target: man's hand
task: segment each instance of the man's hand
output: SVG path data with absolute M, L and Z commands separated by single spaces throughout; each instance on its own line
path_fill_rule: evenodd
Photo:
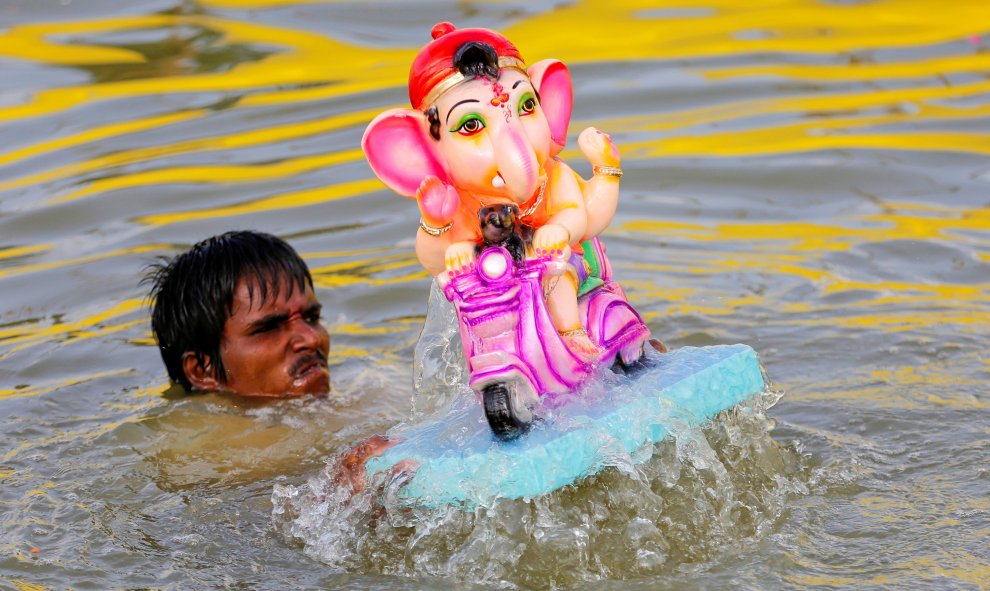
M 337 465 L 333 479 L 334 483 L 349 486 L 354 493 L 360 492 L 366 486 L 366 477 L 365 462 L 371 457 L 380 454 L 390 447 L 396 444 L 398 440 L 391 439 L 378 435 L 374 435 L 346 452 Z

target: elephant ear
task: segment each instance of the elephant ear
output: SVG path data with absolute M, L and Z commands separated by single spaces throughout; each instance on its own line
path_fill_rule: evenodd
M 414 197 L 422 181 L 431 175 L 446 181 L 447 175 L 436 148 L 436 143 L 429 134 L 429 125 L 425 114 L 417 110 L 391 109 L 379 115 L 369 124 L 362 139 L 362 148 L 372 169 L 381 180 L 394 191 L 406 197 Z
M 528 73 L 533 84 L 540 96 L 541 107 L 548 121 L 554 146 L 552 155 L 559 153 L 563 148 L 566 142 L 568 126 L 572 111 L 573 101 L 573 91 L 571 77 L 569 70 L 565 64 L 559 60 L 547 59 L 535 63 L 529 68 Z

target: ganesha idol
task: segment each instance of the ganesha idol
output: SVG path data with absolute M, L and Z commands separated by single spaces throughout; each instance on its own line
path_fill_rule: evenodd
M 565 269 L 561 274 L 542 276 L 542 293 L 552 328 L 579 362 L 594 364 L 618 353 L 589 323 L 585 294 L 603 288 L 626 307 L 637 330 L 634 344 L 624 343 L 622 361 L 634 361 L 649 333 L 627 302 L 620 287 L 611 281 L 608 264 L 597 236 L 610 224 L 616 210 L 621 173 L 619 152 L 608 135 L 593 128 L 585 129 L 578 138 L 579 147 L 592 166 L 594 176 L 586 182 L 557 156 L 565 145 L 573 98 L 570 71 L 561 61 L 549 59 L 526 66 L 517 48 L 501 34 L 487 29 L 457 29 L 448 22 L 434 26 L 431 41 L 417 55 L 410 70 L 408 91 L 412 109 L 389 109 L 370 122 L 361 145 L 375 174 L 396 193 L 417 200 L 421 216 L 415 250 L 424 268 L 443 281 L 478 272 L 477 260 L 485 245 L 507 243 L 502 229 L 519 236 L 521 245 L 515 258 L 559 261 Z

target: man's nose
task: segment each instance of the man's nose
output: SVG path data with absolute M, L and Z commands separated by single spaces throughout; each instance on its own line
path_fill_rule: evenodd
M 293 322 L 291 342 L 294 350 L 315 349 L 319 349 L 322 343 L 324 331 L 320 325 L 311 323 L 300 317 Z

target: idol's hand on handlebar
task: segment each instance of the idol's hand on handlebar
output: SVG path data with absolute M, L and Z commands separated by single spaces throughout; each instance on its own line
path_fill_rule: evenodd
M 475 246 L 474 242 L 466 241 L 462 241 L 450 245 L 445 252 L 445 266 L 447 271 L 452 277 L 469 271 L 473 269 L 475 257 Z
M 570 235 L 569 231 L 564 226 L 557 224 L 546 224 L 536 230 L 533 239 L 533 247 L 535 255 L 540 258 L 551 258 L 557 260 L 567 260 L 570 256 L 570 246 L 569 248 Z

